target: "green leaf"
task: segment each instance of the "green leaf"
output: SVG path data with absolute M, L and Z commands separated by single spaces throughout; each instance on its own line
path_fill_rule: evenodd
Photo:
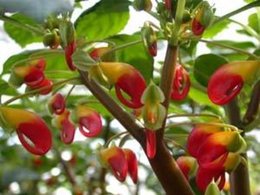
M 88 41 L 94 41 L 101 40 L 114 35 L 123 30 L 128 21 L 129 17 L 129 8 L 130 2 L 127 0 L 103 0 L 98 3 L 89 9 L 82 13 L 76 21 L 75 24 L 76 31 L 78 36 L 86 37 Z
M 231 23 L 229 22 L 231 21 L 225 20 L 222 21 L 217 23 L 212 25 L 213 26 L 208 27 L 203 34 L 203 37 L 206 38 L 211 38 L 215 36 L 221 32 L 225 29 L 229 27 L 227 26 Z
M 248 25 L 258 33 L 260 33 L 260 22 L 258 18 L 257 13 L 253 13 L 255 14 L 250 15 L 248 19 Z
M 194 67 L 194 76 L 197 81 L 202 85 L 206 87 L 207 87 L 207 84 L 210 77 L 219 66 L 227 63 L 227 60 L 221 56 L 213 54 L 205 54 L 200 56 L 195 60 Z
M 22 47 L 24 47 L 28 44 L 36 42 L 41 42 L 42 40 L 42 36 L 40 36 L 30 31 L 31 30 L 24 29 L 15 25 L 11 23 L 5 22 L 4 24 L 4 28 L 5 30 L 12 39 Z M 17 13 L 17 14 L 12 15 L 11 18 L 16 20 L 23 24 L 24 25 L 29 25 L 34 27 L 37 28 L 37 24 L 30 18 L 24 15 L 20 14 Z
M 0 93 L 1 95 L 5 95 L 14 96 L 18 94 L 16 90 L 10 87 L 9 84 L 5 81 L 1 79 L 0 80 Z
M 147 52 L 145 48 L 142 43 L 141 41 L 140 44 L 131 45 L 131 46 L 118 50 L 116 52 L 117 61 L 124 62 L 130 64 L 139 70 L 144 77 L 147 82 L 149 82 L 152 77 L 153 69 L 153 59 Z M 141 40 L 141 36 L 139 35 L 117 35 L 111 38 L 108 40 L 112 41 L 118 46 L 122 45 L 136 41 Z
M 73 62 L 78 69 L 83 71 L 87 71 L 92 67 L 97 65 L 97 62 L 91 58 L 87 52 L 85 52 L 82 50 L 77 49 L 72 56 Z
M 228 40 L 222 40 L 218 41 L 214 41 L 215 43 L 219 43 L 225 45 L 231 46 L 236 48 L 245 49 L 243 50 L 251 49 L 256 47 L 254 43 L 249 41 L 241 41 L 237 42 Z M 217 47 L 212 44 L 207 44 L 207 47 L 214 50 L 218 50 L 223 51 L 223 48 L 221 48 L 221 49 Z

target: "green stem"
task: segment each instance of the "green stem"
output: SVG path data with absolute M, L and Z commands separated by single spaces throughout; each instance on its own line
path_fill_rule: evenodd
M 105 149 L 106 148 L 109 146 L 110 142 L 119 137 L 126 134 L 130 134 L 129 133 L 128 131 L 123 131 L 125 132 L 122 132 L 111 137 L 110 137 L 104 145 Z
M 228 20 L 240 26 L 248 33 L 252 36 L 255 37 L 260 43 L 260 36 L 254 29 L 249 26 L 243 24 L 237 21 L 230 19 Z M 260 18 L 259 19 L 260 21 Z
M 103 55 L 101 57 L 113 52 L 126 48 L 131 46 L 139 44 L 143 42 L 142 40 L 138 40 L 124 44 L 121 45 L 113 48 L 103 53 Z
M 31 95 L 37 94 L 40 91 L 48 88 L 50 86 L 45 86 L 40 88 L 39 88 L 25 93 L 14 97 L 12 98 L 11 98 L 2 104 L 3 105 L 7 105 L 13 102 L 14 101 L 15 101 L 22 98 L 27 97 Z M 65 84 L 70 82 L 71 81 L 79 80 L 79 77 L 75 77 L 68 79 L 57 82 L 53 84 L 53 87 Z
M 230 46 L 220 43 L 216 41 L 210 41 L 202 39 L 198 40 L 201 42 L 203 42 L 209 44 L 210 44 L 220 47 L 229 49 L 237 52 L 251 57 L 257 60 L 259 60 L 260 58 L 260 57 L 257 56 L 244 50 Z
M 215 118 L 221 121 L 223 121 L 221 117 L 217 115 L 209 114 L 176 114 L 178 115 L 171 114 L 170 116 L 169 114 L 167 118 L 171 118 L 182 117 L 206 117 Z
M 18 27 L 32 32 L 36 34 L 41 36 L 44 35 L 44 31 L 34 27 L 28 24 L 25 24 L 18 21 L 14 19 L 4 15 L 0 15 L 0 20 L 4 20 L 2 21 L 9 23 Z
M 68 92 L 65 98 L 65 100 L 67 100 L 71 94 L 73 90 L 76 86 L 77 85 L 73 85 Z
M 233 16 L 239 13 L 247 10 L 252 8 L 260 6 L 260 0 L 256 1 L 255 1 L 244 6 L 225 15 L 221 17 L 214 21 L 213 25 Z

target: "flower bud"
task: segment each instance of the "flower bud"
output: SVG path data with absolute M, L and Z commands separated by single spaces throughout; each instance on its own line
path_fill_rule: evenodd
M 141 11 L 143 10 L 148 12 L 151 11 L 152 7 L 152 3 L 151 0 L 134 0 L 133 5 L 133 6 L 137 11 Z
M 94 137 L 100 134 L 100 133 L 102 129 L 102 123 L 100 115 L 93 109 L 89 107 L 81 105 L 79 105 L 78 107 L 77 105 L 76 113 L 79 125 L 79 129 L 82 134 L 87 137 Z
M 60 38 L 57 31 L 59 30 L 57 29 L 53 30 L 52 32 L 48 32 L 44 34 L 43 41 L 44 46 L 47 46 L 51 48 L 51 49 L 55 49 L 58 48 L 59 44 L 60 46 Z
M 146 154 L 149 159 L 153 159 L 154 158 L 156 154 L 157 142 L 156 135 L 156 131 L 151 130 L 147 129 L 145 129 L 146 141 Z
M 128 149 L 123 149 L 124 154 L 128 164 L 128 172 L 133 182 L 136 184 L 138 180 L 138 164 L 137 159 L 135 154 L 132 150 Z
M 52 115 L 53 113 L 59 115 L 63 113 L 65 109 L 66 106 L 65 99 L 60 93 L 55 93 L 57 94 L 53 95 L 49 101 L 48 105 L 49 111 L 50 111 Z
M 234 62 L 227 64 L 223 65 L 216 70 L 211 77 L 208 83 L 208 95 L 211 101 L 216 104 L 221 105 L 227 104 L 237 96 L 241 90 L 244 84 L 244 82 L 249 81 L 255 78 L 258 78 L 260 71 L 260 61 L 241 61 L 239 62 Z
M 75 133 L 75 127 L 71 120 L 70 119 L 70 112 L 69 110 L 65 110 L 62 114 L 56 116 L 55 123 L 57 127 L 60 131 L 60 135 L 61 139 L 65 144 L 69 144 L 73 142 L 74 137 Z
M 216 183 L 212 180 L 211 182 L 207 187 L 205 193 L 205 195 L 220 195 L 221 193 Z
M 145 23 L 144 27 L 141 30 L 141 32 L 143 43 L 148 52 L 151 56 L 156 56 L 157 54 L 157 37 L 155 32 L 152 27 L 150 23 Z
M 53 83 L 52 81 L 46 78 L 38 84 L 34 86 L 30 87 L 30 89 L 35 90 L 35 89 L 39 89 L 39 93 L 42 95 L 46 95 L 50 93 L 52 91 Z
M 210 6 L 207 1 L 202 1 L 197 7 L 195 11 L 194 9 L 194 17 L 192 21 L 192 31 L 194 35 L 198 36 L 202 35 L 205 29 L 212 23 L 214 18 L 214 14 Z
M 6 107 L 0 107 L 0 118 L 1 122 L 0 124 L 3 124 L 8 125 L 9 128 L 17 130 L 16 131 L 19 139 L 21 143 L 25 148 L 26 149 L 33 154 L 38 155 L 43 155 L 49 151 L 52 145 L 52 139 L 50 131 L 48 127 L 44 121 L 38 116 L 34 113 L 24 110 Z
M 128 163 L 124 152 L 121 148 L 114 146 L 112 146 L 112 147 L 104 149 L 101 150 L 99 154 L 100 158 L 100 159 L 104 165 L 112 170 L 112 172 L 117 179 L 122 182 L 125 181 L 127 175 L 128 167 Z
M 171 99 L 174 100 L 181 100 L 185 99 L 189 91 L 190 87 L 190 82 L 189 75 L 187 72 L 181 65 L 177 64 L 176 65 L 174 73 L 174 77 L 172 86 Z
M 196 172 L 197 168 L 197 165 L 198 167 L 196 159 L 190 156 L 180 156 L 176 161 L 177 164 L 181 170 L 186 179 L 189 180 L 189 176 L 194 176 L 192 175 Z

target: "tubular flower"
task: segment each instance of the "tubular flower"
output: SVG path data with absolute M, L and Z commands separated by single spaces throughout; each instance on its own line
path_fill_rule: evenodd
M 100 154 L 100 159 L 104 166 L 111 169 L 113 174 L 118 180 L 122 182 L 125 181 L 127 175 L 128 167 L 128 162 L 125 155 L 124 151 L 120 148 L 115 146 L 112 146 L 112 147 L 104 149 L 101 150 L 99 154 Z
M 64 97 L 59 93 L 58 93 L 54 95 L 53 95 L 50 100 L 48 104 L 49 109 L 52 114 L 55 113 L 57 115 L 59 115 L 63 113 L 65 109 L 66 105 Z
M 62 114 L 56 116 L 56 125 L 57 127 L 60 131 L 60 135 L 61 139 L 65 144 L 69 144 L 73 142 L 74 137 L 75 133 L 75 127 L 71 120 L 70 119 L 70 112 L 69 110 L 65 110 Z
M 108 52 L 113 48 L 110 46 L 106 46 L 108 47 L 102 47 L 96 48 L 91 51 L 89 55 L 95 60 L 97 61 L 101 59 L 106 62 L 111 62 L 115 60 L 115 54 L 114 52 L 110 52 L 108 55 L 107 52 Z
M 77 107 L 76 114 L 77 116 L 79 125 L 79 129 L 82 134 L 87 137 L 93 137 L 98 136 L 102 129 L 102 123 L 101 118 L 98 112 L 97 112 L 93 109 L 89 107 L 81 105 L 80 105 L 78 106 Z
M 115 86 L 116 94 L 118 98 L 124 105 L 129 107 L 130 108 L 139 108 L 143 105 L 142 104 L 140 100 L 144 90 L 145 90 L 146 86 L 145 80 L 144 79 L 140 72 L 130 65 L 129 64 L 114 62 L 101 62 L 100 64 L 100 68 L 110 84 L 115 84 Z M 122 91 L 128 95 L 129 99 L 126 98 L 122 93 Z
M 3 126 L 3 128 L 8 127 L 16 130 L 19 139 L 22 144 L 25 148 L 26 149 L 33 154 L 38 155 L 43 155 L 49 151 L 52 145 L 52 139 L 50 131 L 48 127 L 45 123 L 39 116 L 34 113 L 25 110 L 17 109 L 6 107 L 0 107 L 0 122 Z
M 196 172 L 197 168 L 197 163 L 196 159 L 190 156 L 180 156 L 176 161 L 177 164 L 181 170 L 186 179 L 189 180 L 189 178 L 191 175 L 192 177 L 195 172 Z
M 163 126 L 162 125 L 165 119 L 166 115 L 166 111 L 165 107 L 161 104 L 164 100 L 165 98 L 163 93 L 159 87 L 157 86 L 152 82 L 151 82 L 147 88 L 145 90 L 141 98 L 141 101 L 144 105 L 142 109 L 142 115 L 144 122 L 146 138 L 146 151 L 148 158 L 153 158 L 156 154 L 156 130 Z
M 72 70 L 76 70 L 76 66 L 74 64 L 72 60 L 72 56 L 76 49 L 76 43 L 77 42 L 73 41 L 67 45 L 64 49 L 65 54 L 65 58 L 68 66 L 70 69 L 70 70 L 74 71 Z
M 30 88 L 34 90 L 35 89 L 39 89 L 39 93 L 42 95 L 44 95 L 48 94 L 52 91 L 53 83 L 52 81 L 46 78 L 44 80 L 37 85 L 36 85 Z
M 218 185 L 221 190 L 224 186 L 225 180 L 225 172 L 234 170 L 242 160 L 239 154 L 244 151 L 246 147 L 246 143 L 239 133 L 238 131 L 230 131 L 232 130 L 222 128 L 219 126 L 214 127 L 213 123 L 212 125 L 198 125 L 193 129 L 188 138 L 187 145 L 188 152 L 198 160 L 199 168 L 196 179 L 197 184 L 200 190 L 204 191 L 209 183 L 214 179 L 215 181 L 219 181 Z
M 214 16 L 214 14 L 210 6 L 207 1 L 202 1 L 194 11 L 194 17 L 192 20 L 192 31 L 194 35 L 198 36 L 202 35 L 205 29 L 212 23 Z
M 177 64 L 174 73 L 174 78 L 172 86 L 171 99 L 174 100 L 181 100 L 185 99 L 189 91 L 190 87 L 190 81 L 188 72 L 179 64 Z
M 145 129 L 146 141 L 146 154 L 149 159 L 150 159 L 154 158 L 156 154 L 157 142 L 156 135 L 156 131 L 151 130 L 147 129 Z
M 36 86 L 37 85 L 43 81 L 45 79 L 44 72 L 43 72 L 45 68 L 46 63 L 44 59 L 40 59 L 36 61 L 32 61 L 29 65 L 23 66 L 17 66 L 13 68 L 10 80 L 12 84 L 18 87 L 24 83 L 25 83 L 30 87 Z
M 128 173 L 130 176 L 133 182 L 136 184 L 138 180 L 138 164 L 137 159 L 135 154 L 132 150 L 128 149 L 123 149 L 124 154 L 128 164 Z
M 260 61 L 241 61 L 239 62 L 231 62 L 233 63 L 223 65 L 216 70 L 211 77 L 208 84 L 208 95 L 211 101 L 216 104 L 221 105 L 227 104 L 237 96 L 241 90 L 245 82 L 255 77 L 259 74 L 260 70 Z

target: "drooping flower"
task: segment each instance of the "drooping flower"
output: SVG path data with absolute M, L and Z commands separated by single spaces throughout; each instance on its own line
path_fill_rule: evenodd
M 0 122 L 3 126 L 4 129 L 6 127 L 17 130 L 16 131 L 19 139 L 22 144 L 25 148 L 26 149 L 33 154 L 38 155 L 43 155 L 49 151 L 52 145 L 52 139 L 50 131 L 47 125 L 46 124 L 39 116 L 32 112 L 24 110 L 7 107 L 0 107 L 0 113 L 1 117 L 0 118 L 1 122 Z
M 140 100 L 144 90 L 146 88 L 146 84 L 144 79 L 140 72 L 130 65 L 125 63 L 113 62 L 100 62 L 100 67 L 103 73 L 108 80 L 109 83 L 115 85 L 116 94 L 119 100 L 126 106 L 132 108 L 140 108 L 142 105 L 141 100 Z M 129 96 L 129 98 L 125 97 L 124 93 Z
M 188 72 L 179 64 L 176 64 L 175 70 L 174 73 L 174 77 L 172 86 L 171 99 L 174 100 L 181 100 L 185 99 L 189 91 L 190 87 L 190 81 Z
M 146 154 L 149 159 L 153 159 L 155 157 L 156 153 L 157 149 L 156 151 L 157 146 L 156 131 L 151 130 L 147 129 L 145 129 L 146 141 Z
M 128 173 L 130 176 L 133 182 L 136 184 L 138 180 L 138 164 L 137 159 L 135 154 L 132 150 L 128 149 L 123 149 L 128 165 Z
M 65 102 L 65 98 L 59 93 L 57 93 L 51 97 L 48 103 L 49 110 L 53 115 L 53 113 L 57 115 L 59 115 L 63 113 L 65 109 L 66 105 Z
M 113 147 L 106 148 L 101 150 L 99 154 L 100 155 L 100 159 L 104 166 L 111 169 L 113 174 L 118 180 L 122 182 L 125 181 L 127 175 L 128 167 L 128 163 L 124 152 L 120 147 L 112 146 Z
M 76 114 L 78 119 L 80 133 L 81 132 L 84 136 L 89 137 L 94 137 L 100 134 L 100 133 L 102 129 L 102 123 L 100 114 L 93 109 L 87 106 L 86 106 L 81 105 L 77 106 Z
M 157 37 L 155 32 L 152 27 L 150 23 L 145 23 L 144 27 L 141 30 L 141 32 L 143 43 L 148 52 L 151 56 L 156 56 L 157 54 Z
M 39 89 L 39 93 L 42 95 L 44 95 L 49 94 L 52 90 L 53 86 L 53 82 L 50 80 L 46 78 L 37 85 L 31 87 L 30 89 L 34 90 Z
M 72 56 L 75 51 L 77 46 L 76 47 L 76 43 L 77 42 L 73 41 L 67 45 L 64 49 L 65 54 L 65 58 L 68 66 L 70 69 L 70 70 L 74 71 L 72 70 L 76 70 L 76 66 L 74 64 L 72 60 Z
M 240 61 L 238 62 L 234 62 L 220 66 L 213 74 L 210 79 L 208 83 L 208 95 L 211 101 L 216 104 L 221 105 L 227 104 L 228 103 L 234 99 L 240 92 L 245 82 L 256 77 L 256 79 L 260 71 L 260 61 Z
M 57 127 L 60 131 L 60 135 L 61 139 L 65 144 L 69 144 L 73 142 L 74 137 L 75 133 L 75 127 L 73 123 L 70 119 L 70 111 L 66 109 L 65 110 L 62 114 L 56 116 L 55 123 Z

